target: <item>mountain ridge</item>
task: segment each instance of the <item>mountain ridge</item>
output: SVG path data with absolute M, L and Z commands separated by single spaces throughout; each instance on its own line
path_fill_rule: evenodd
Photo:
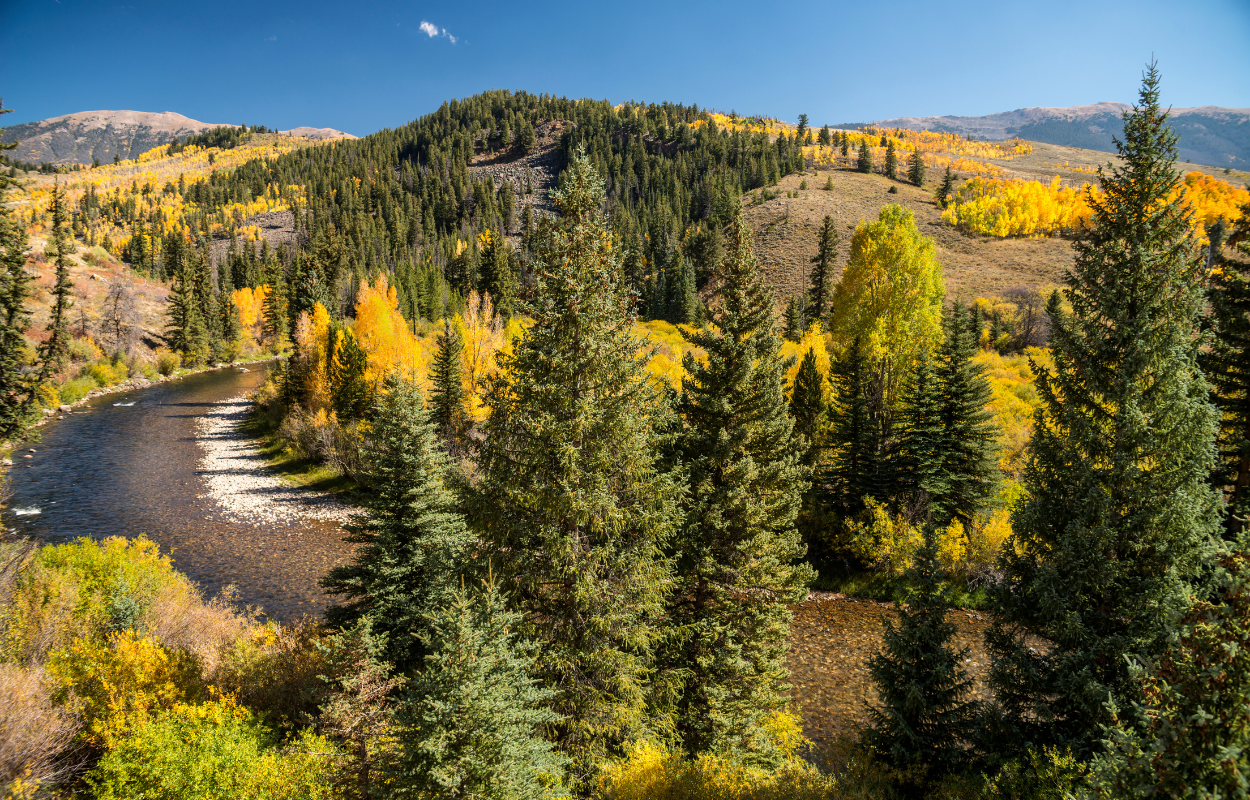
M 884 128 L 926 129 L 996 140 L 1016 137 L 1051 144 L 1110 152 L 1115 152 L 1112 136 L 1119 136 L 1122 130 L 1122 112 L 1132 107 L 1126 103 L 1103 101 L 1096 103 L 1071 107 L 1032 107 L 978 116 L 910 116 L 876 121 L 868 124 Z M 1178 149 L 1180 159 L 1217 167 L 1250 168 L 1250 109 L 1213 106 L 1171 109 L 1172 126 L 1180 136 Z M 854 127 L 853 123 L 839 127 Z
M 21 161 L 66 164 L 90 164 L 94 158 L 110 162 L 116 155 L 129 160 L 152 148 L 192 134 L 218 127 L 240 127 L 229 123 L 205 123 L 172 111 L 150 112 L 127 110 L 93 110 L 73 113 L 4 128 L 0 133 L 0 141 L 7 142 L 19 141 L 18 149 L 10 152 L 11 157 Z M 279 133 L 316 138 L 358 138 L 350 134 L 333 129 L 302 126 Z

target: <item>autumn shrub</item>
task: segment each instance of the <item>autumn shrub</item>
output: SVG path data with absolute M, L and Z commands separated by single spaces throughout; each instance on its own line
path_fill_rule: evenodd
M 771 770 L 747 765 L 709 753 L 691 761 L 657 743 L 646 741 L 636 744 L 625 757 L 606 766 L 600 776 L 600 793 L 610 800 L 813 800 L 842 797 L 836 781 L 799 756 L 799 750 L 808 744 L 802 737 L 797 716 L 789 713 L 778 713 L 770 724 L 786 757 L 779 769 Z
M 118 800 L 141 797 L 150 800 L 208 800 L 216 798 L 247 798 L 251 800 L 313 799 L 331 797 L 332 767 L 337 754 L 330 742 L 305 730 L 284 751 L 275 735 L 253 715 L 230 699 L 194 705 L 179 704 L 159 717 L 140 724 L 105 755 L 86 779 L 98 800 Z
M 882 503 L 867 497 L 865 512 L 858 517 L 847 521 L 844 527 L 844 540 L 838 543 L 863 564 L 891 578 L 899 578 L 912 566 L 915 555 L 922 543 L 922 527 L 901 514 L 893 513 Z M 946 574 L 978 586 L 994 581 L 994 571 L 1000 550 L 1011 536 L 1010 508 L 999 506 L 966 528 L 958 519 L 938 531 L 938 561 Z
M 89 337 L 78 337 L 70 340 L 68 348 L 70 359 L 77 362 L 90 362 L 99 360 L 103 358 L 103 353 Z
M 99 387 L 109 387 L 129 378 L 129 371 L 125 364 L 113 364 L 106 361 L 98 361 L 83 367 L 80 375 L 84 377 L 91 377 Z
M 160 375 L 165 376 L 172 374 L 181 364 L 181 359 L 178 354 L 165 348 L 158 348 L 155 353 L 156 363 L 156 368 Z
M 60 404 L 72 404 L 86 397 L 89 392 L 99 388 L 99 384 L 91 376 L 81 376 L 69 380 L 59 386 L 56 391 Z
M 83 737 L 89 744 L 104 748 L 114 746 L 134 728 L 159 711 L 171 708 L 177 703 L 198 698 L 203 693 L 198 662 L 187 653 L 165 649 L 158 642 L 131 629 L 111 634 L 104 639 L 79 639 L 68 648 L 53 653 L 48 664 L 48 672 L 57 685 L 55 698 L 59 704 L 74 711 L 84 722 Z
M 328 674 L 326 650 L 318 647 L 323 631 L 312 621 L 283 625 L 272 621 L 255 627 L 236 639 L 225 650 L 210 679 L 217 690 L 234 697 L 272 725 L 287 731 L 316 713 L 316 699 L 323 682 L 320 676 Z
M 156 545 L 144 537 L 132 539 L 113 537 L 96 542 L 83 538 L 67 544 L 42 546 L 17 579 L 10 599 L 0 611 L 0 641 L 4 660 L 28 664 L 41 663 L 53 650 L 63 650 L 78 640 L 103 639 L 109 632 L 133 628 L 143 632 L 153 627 L 158 597 L 168 604 L 174 597 L 193 598 L 198 596 L 188 578 L 175 571 L 168 557 L 161 556 Z
M 8 798 L 33 796 L 54 786 L 73 773 L 78 764 L 71 756 L 71 743 L 80 726 L 78 719 L 53 703 L 51 687 L 41 668 L 26 668 L 9 664 L 0 664 L 0 797 Z

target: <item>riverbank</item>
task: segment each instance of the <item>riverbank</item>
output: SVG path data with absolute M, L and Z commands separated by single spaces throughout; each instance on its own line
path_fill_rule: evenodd
M 240 396 L 224 401 L 213 411 L 197 419 L 197 440 L 204 454 L 197 467 L 206 491 L 204 496 L 216 503 L 226 515 L 237 521 L 268 524 L 293 524 L 306 519 L 314 519 L 344 524 L 355 510 L 332 493 L 318 490 L 309 486 L 290 486 L 270 469 L 263 449 L 265 441 L 255 439 L 246 426 L 253 410 L 250 398 Z

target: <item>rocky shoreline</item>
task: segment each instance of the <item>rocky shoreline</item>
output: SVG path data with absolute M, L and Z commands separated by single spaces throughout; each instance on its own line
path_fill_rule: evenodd
M 356 510 L 333 495 L 286 485 L 269 470 L 256 444 L 242 429 L 252 402 L 246 397 L 236 397 L 222 403 L 212 412 L 197 419 L 197 440 L 204 453 L 197 467 L 207 492 L 202 497 L 213 500 L 229 518 L 246 523 L 271 525 L 295 524 L 312 519 L 344 524 Z

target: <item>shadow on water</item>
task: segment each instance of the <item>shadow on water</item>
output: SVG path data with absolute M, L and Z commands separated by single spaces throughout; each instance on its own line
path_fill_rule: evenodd
M 196 440 L 196 419 L 232 398 L 257 388 L 268 371 L 260 365 L 248 372 L 225 368 L 142 389 L 98 398 L 43 428 L 42 441 L 15 448 L 10 482 L 13 496 L 0 521 L 6 530 L 45 542 L 61 542 L 84 536 L 95 538 L 146 535 L 210 596 L 233 583 L 241 602 L 262 607 L 267 615 L 283 620 L 322 613 L 328 601 L 316 582 L 328 569 L 347 560 L 351 552 L 337 524 L 307 519 L 291 525 L 247 524 L 225 516 L 207 492 L 197 465 L 203 453 Z

